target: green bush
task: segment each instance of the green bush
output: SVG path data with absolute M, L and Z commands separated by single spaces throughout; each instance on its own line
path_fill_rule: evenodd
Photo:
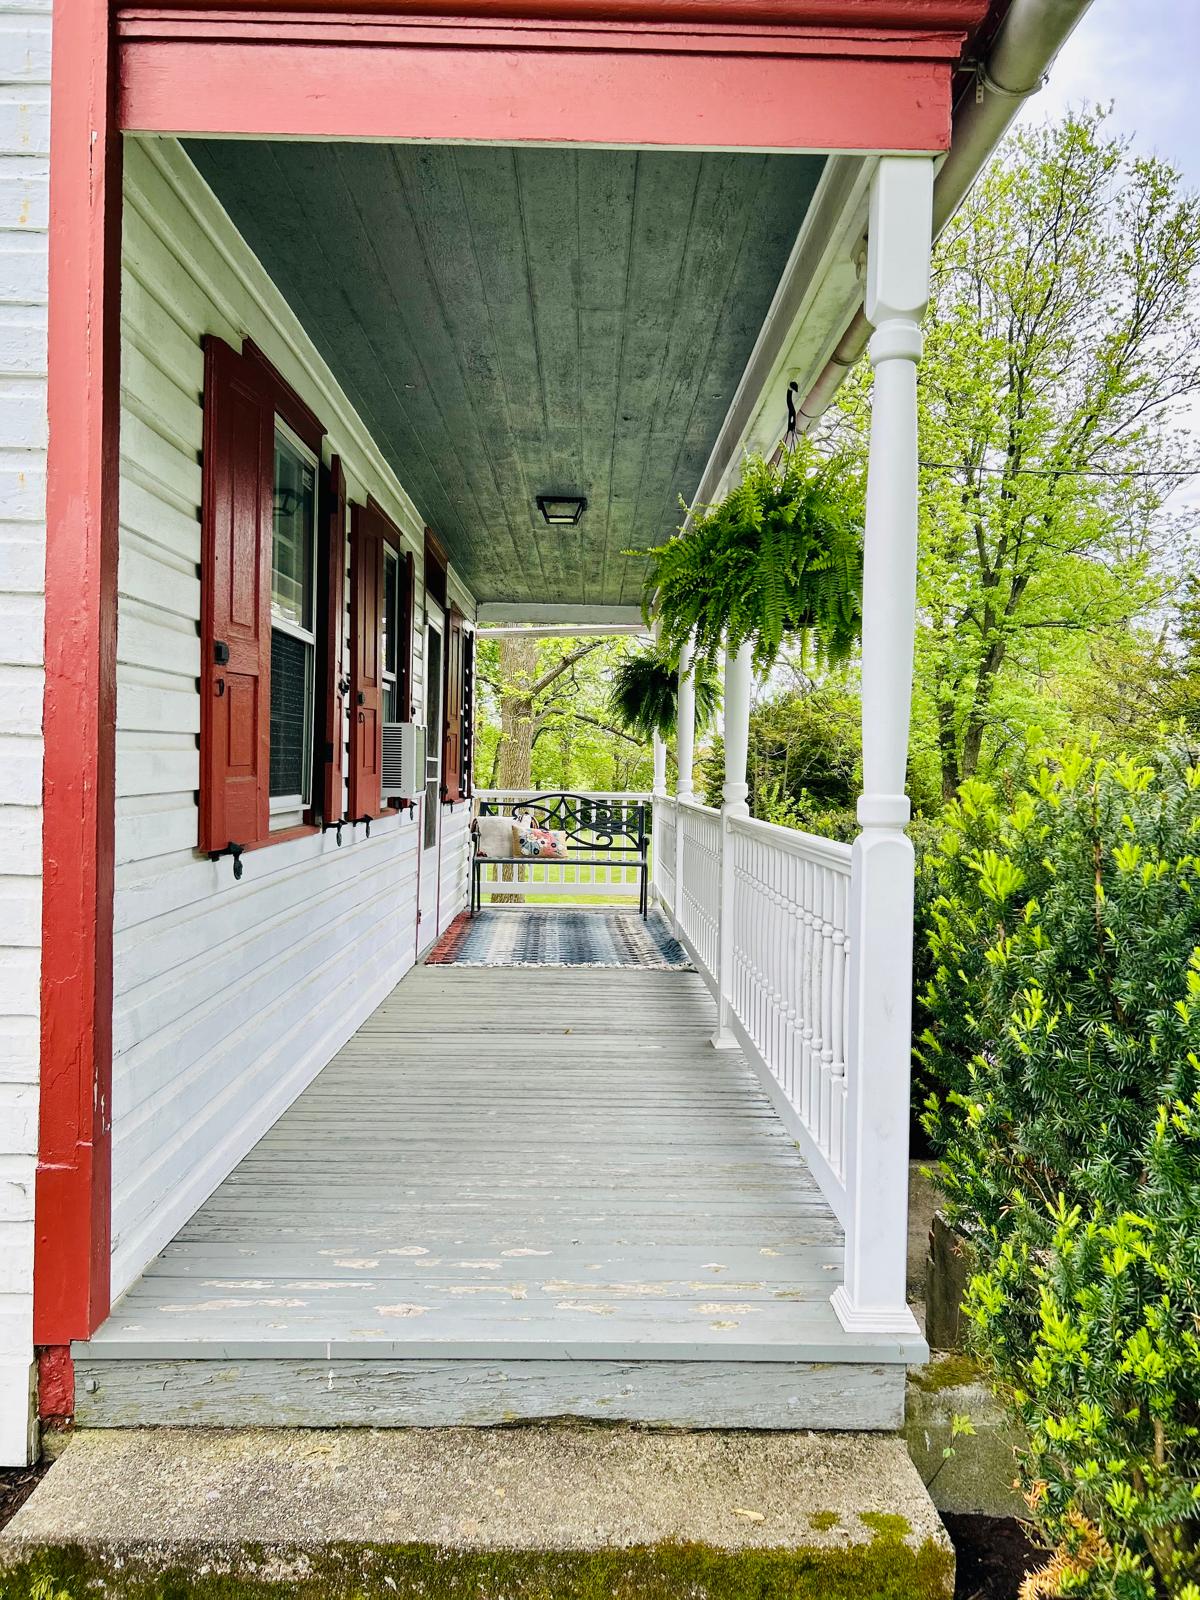
M 812 821 L 822 814 L 848 812 L 852 818 L 861 784 L 861 741 L 858 695 L 849 687 L 833 680 L 810 690 L 777 694 L 754 705 L 749 719 L 747 777 L 750 788 L 749 802 L 754 816 L 818 832 Z M 701 787 L 706 803 L 719 806 L 724 778 L 724 746 L 719 736 L 712 741 L 700 762 Z M 796 820 L 782 815 L 791 801 Z
M 938 887 L 927 896 L 932 974 L 922 1001 L 929 1021 L 919 1050 L 924 1070 L 947 1086 L 930 1101 L 925 1124 L 939 1149 L 949 1218 L 972 1236 L 979 1264 L 966 1301 L 976 1343 L 999 1389 L 1029 1433 L 1022 1471 L 1034 1521 L 1055 1552 L 1049 1568 L 1026 1586 L 1027 1596 L 1084 1595 L 1112 1600 L 1200 1599 L 1200 934 L 1200 772 L 1167 748 L 1150 765 L 1071 748 L 1035 757 L 1017 799 L 1003 806 L 986 784 L 967 785 L 922 869 Z

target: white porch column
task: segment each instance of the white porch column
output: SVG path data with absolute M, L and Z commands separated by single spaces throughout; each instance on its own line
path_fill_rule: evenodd
M 918 468 L 916 367 L 922 348 L 920 324 L 928 298 L 934 164 L 926 157 L 887 157 L 880 160 L 871 193 L 865 310 L 875 330 L 869 346 L 874 372 L 865 535 L 862 673 L 864 789 L 857 806 L 861 832 L 854 843 L 851 891 L 851 970 L 847 1134 L 848 1201 L 845 1282 L 832 1299 L 845 1328 L 919 1336 L 905 1295 L 911 1030 L 913 850 L 905 831 L 911 808 L 904 791 L 911 698 L 915 612 Z
M 677 698 L 677 801 L 690 803 L 694 800 L 695 682 L 692 672 L 694 654 L 690 640 L 681 650 L 679 666 Z M 685 859 L 685 831 L 682 817 L 677 814 L 676 822 L 675 893 L 674 923 L 678 933 L 681 922 Z
M 665 798 L 667 792 L 666 787 L 666 770 L 667 750 L 665 742 L 660 735 L 655 734 L 652 741 L 653 761 L 653 793 L 656 798 Z
M 718 1026 L 711 1043 L 717 1048 L 736 1048 L 737 1043 L 729 1024 L 729 1008 L 733 979 L 733 852 L 729 845 L 728 822 L 731 817 L 749 815 L 747 771 L 748 749 L 748 727 L 752 681 L 752 644 L 747 642 L 734 655 L 726 651 L 724 669 L 724 748 L 725 768 L 721 830 L 721 844 L 718 961 Z
M 659 867 L 662 845 L 662 812 L 661 803 L 666 797 L 666 769 L 667 751 L 665 742 L 656 731 L 652 737 L 652 750 L 653 768 L 651 814 L 651 882 L 656 893 L 659 886 Z M 653 631 L 654 642 L 657 647 L 660 634 L 659 626 L 655 624 Z
M 679 664 L 677 700 L 677 796 L 678 800 L 691 801 L 694 797 L 693 775 L 695 732 L 695 681 L 692 673 L 693 651 L 690 641 L 681 651 Z

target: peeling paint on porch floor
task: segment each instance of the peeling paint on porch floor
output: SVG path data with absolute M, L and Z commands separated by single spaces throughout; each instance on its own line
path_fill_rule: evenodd
M 736 1558 L 745 1557 L 752 1593 L 767 1595 L 949 1595 L 954 1561 L 947 1536 L 900 1439 L 869 1434 L 653 1433 L 625 1428 L 550 1427 L 491 1430 L 133 1430 L 80 1432 L 0 1540 L 0 1593 L 19 1595 L 35 1570 L 65 1572 L 52 1558 L 59 1551 L 77 1577 L 123 1573 L 121 1594 L 172 1569 L 265 1582 L 319 1581 L 325 1593 L 358 1592 L 373 1569 L 381 1593 L 442 1594 L 490 1595 L 737 1594 Z M 437 1553 L 456 1583 L 422 1589 L 412 1581 L 413 1552 Z M 603 1555 L 604 1589 L 585 1557 Z M 492 1560 L 499 1552 L 514 1557 L 501 1578 Z M 565 1563 L 555 1578 L 543 1559 L 552 1555 Z M 669 1570 L 675 1559 L 682 1563 L 677 1588 Z

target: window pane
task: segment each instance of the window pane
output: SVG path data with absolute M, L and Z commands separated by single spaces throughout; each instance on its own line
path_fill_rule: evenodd
M 272 631 L 270 755 L 269 790 L 271 796 L 299 796 L 307 804 L 308 798 L 309 741 L 308 737 L 312 647 L 289 633 L 276 629 Z
M 395 550 L 389 545 L 385 545 L 384 556 L 384 671 L 394 677 L 398 673 L 400 612 L 399 607 L 399 561 Z
M 425 667 L 426 682 L 427 772 L 424 835 L 425 848 L 431 848 L 437 843 L 440 806 L 440 788 L 442 741 L 441 712 L 442 664 L 442 635 L 431 625 L 426 632 L 427 643 Z
M 311 462 L 278 428 L 275 435 L 274 468 L 272 594 L 272 610 L 275 617 L 309 631 L 313 628 L 313 554 L 315 523 L 315 470 Z

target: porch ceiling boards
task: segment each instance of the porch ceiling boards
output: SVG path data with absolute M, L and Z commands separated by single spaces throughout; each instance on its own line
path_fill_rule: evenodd
M 489 1422 L 570 1414 L 662 1423 L 768 1427 L 895 1426 L 902 1408 L 904 1352 L 894 1339 L 844 1332 L 828 1301 L 842 1274 L 842 1230 L 742 1056 L 710 1048 L 715 1009 L 699 976 L 679 972 L 420 967 L 410 974 L 133 1286 L 89 1343 L 75 1346 L 82 1424 L 151 1422 L 369 1424 Z
M 637 603 L 645 564 L 620 552 L 659 543 L 679 525 L 679 499 L 694 492 L 815 190 L 824 159 L 814 156 L 252 141 L 189 141 L 192 158 L 293 308 L 368 425 L 378 445 L 480 601 L 605 605 Z M 584 493 L 590 504 L 578 528 L 548 528 L 534 502 L 545 491 Z

